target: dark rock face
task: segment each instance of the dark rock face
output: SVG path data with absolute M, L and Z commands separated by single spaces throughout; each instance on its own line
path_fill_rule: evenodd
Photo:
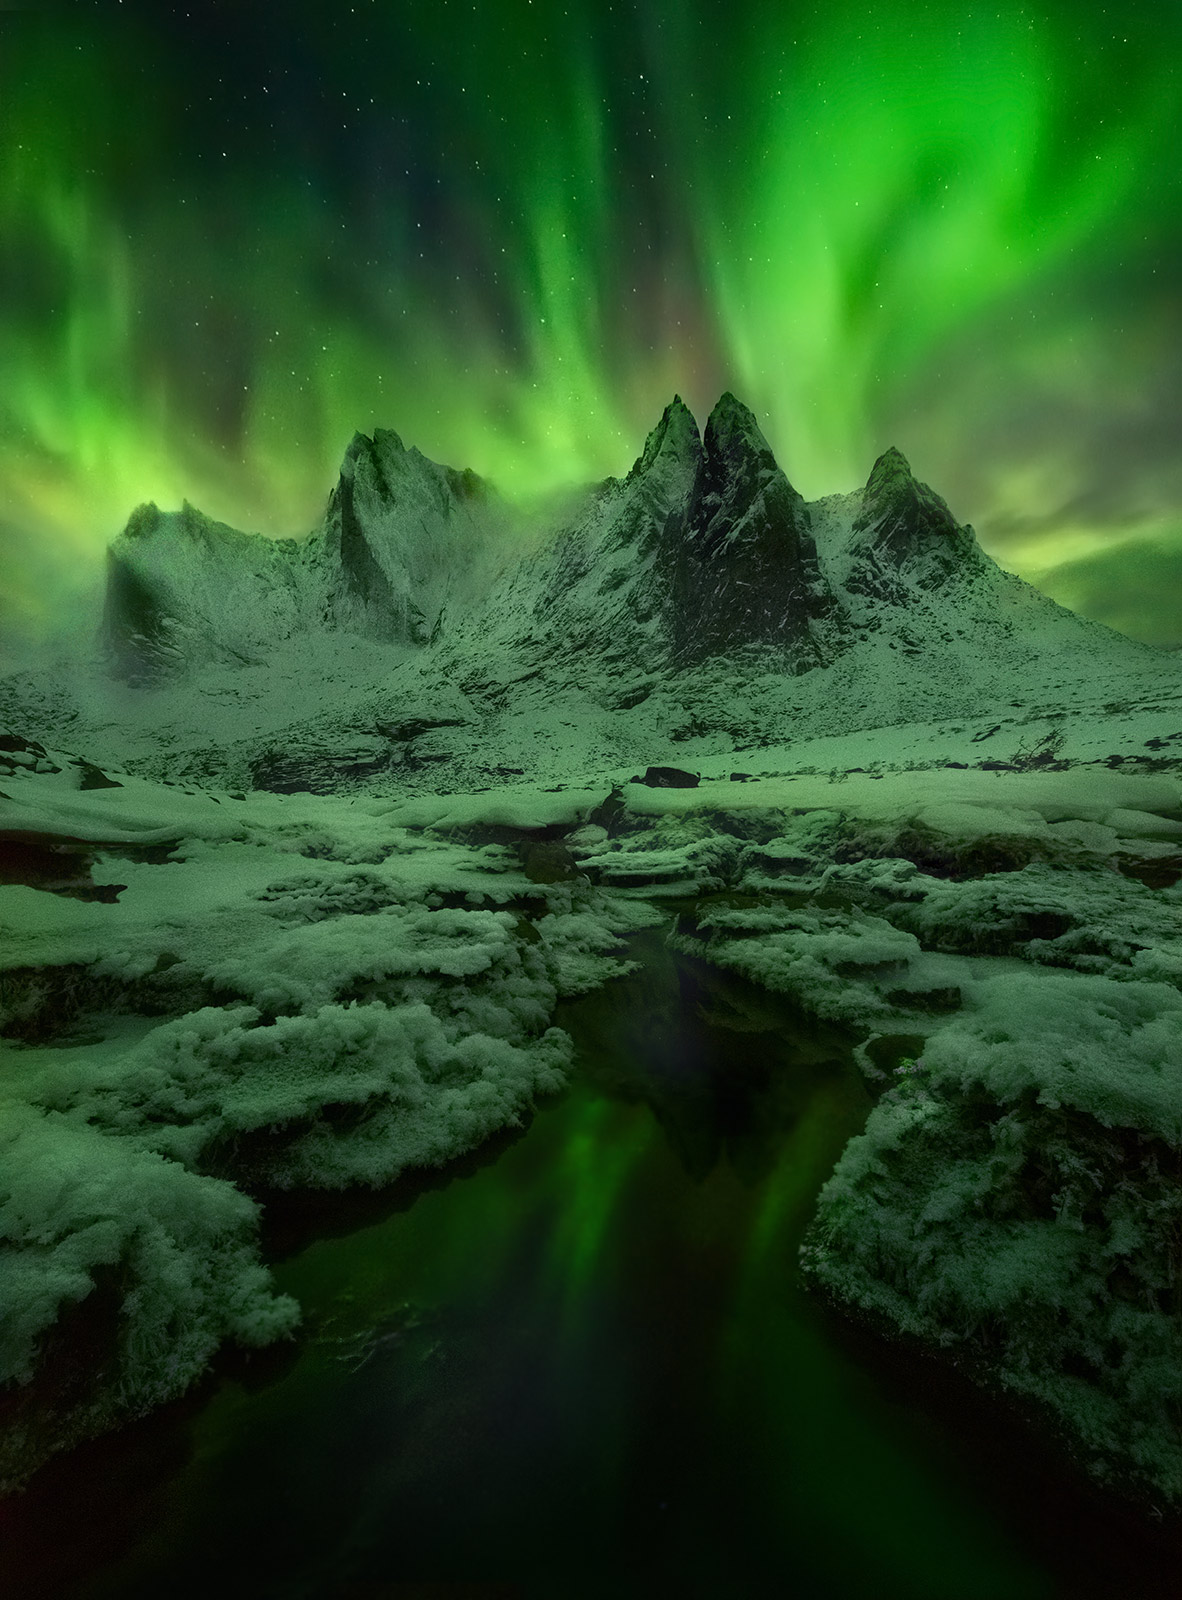
M 331 749 L 285 749 L 271 747 L 260 753 L 250 764 L 252 788 L 282 794 L 302 793 L 325 794 L 337 793 L 349 783 L 372 778 L 391 770 L 390 755 L 350 759 Z
M 751 411 L 728 393 L 721 398 L 707 422 L 701 463 L 683 530 L 677 530 L 672 607 L 674 654 L 678 662 L 695 662 L 743 644 L 766 643 L 800 647 L 808 642 L 810 623 L 831 615 L 835 603 L 821 576 L 805 503 L 780 469 Z
M 555 638 L 566 652 L 618 653 L 647 666 L 690 665 L 747 645 L 782 647 L 795 664 L 816 659 L 811 628 L 838 609 L 818 566 L 806 505 L 779 469 L 752 413 L 729 393 L 716 405 L 701 439 L 692 414 L 677 395 L 667 408 L 625 480 L 607 483 L 596 500 L 540 559 L 543 575 L 531 619 L 533 636 Z
M 333 598 L 337 608 L 355 613 L 369 631 L 399 641 L 425 643 L 423 616 L 405 592 L 399 593 L 378 558 L 368 535 L 366 512 L 374 501 L 395 499 L 374 440 L 357 433 L 348 448 L 336 486 L 330 497 L 327 515 L 326 539 L 329 551 L 338 558 L 339 575 Z
M 527 601 L 531 639 L 543 642 L 547 657 L 557 648 L 566 656 L 617 652 L 645 668 L 668 655 L 669 618 L 673 609 L 675 551 L 685 523 L 702 460 L 702 447 L 694 417 L 676 395 L 647 439 L 644 450 L 623 480 L 608 479 L 560 532 L 552 544 L 532 557 L 534 588 Z
M 107 551 L 107 576 L 102 635 L 117 670 L 124 676 L 133 678 L 150 673 L 150 659 L 159 652 L 161 645 L 161 617 L 151 585 L 137 571 L 134 564 L 117 545 Z
M 478 518 L 487 501 L 487 486 L 476 474 L 439 466 L 407 447 L 393 430 L 377 429 L 372 437 L 357 433 L 347 449 L 337 485 L 330 496 L 325 525 L 325 546 L 330 570 L 335 574 L 329 603 L 339 622 L 394 642 L 426 645 L 444 599 L 436 590 L 446 587 L 447 567 L 459 568 L 472 541 L 472 514 Z
M 568 881 L 579 876 L 578 864 L 561 840 L 526 840 L 519 848 L 519 853 L 525 875 L 531 882 L 546 884 Z
M 432 462 L 390 430 L 376 429 L 372 438 L 358 432 L 347 449 L 337 485 L 329 499 L 322 537 L 324 565 L 328 587 L 326 618 L 332 625 L 398 644 L 427 645 L 442 633 L 452 610 L 462 613 L 483 597 L 493 573 L 515 549 L 509 510 L 480 476 Z
M 99 768 L 91 763 L 83 761 L 79 763 L 81 775 L 78 787 L 81 791 L 104 788 L 118 788 L 123 787 L 123 783 L 109 777 Z
M 943 499 L 925 484 L 916 480 L 905 457 L 893 446 L 877 459 L 863 492 L 863 506 L 853 525 L 860 547 L 846 583 L 851 591 L 898 603 L 906 599 L 906 590 L 900 579 L 905 577 L 923 589 L 933 588 L 975 557 L 977 549 L 972 529 L 958 524 Z

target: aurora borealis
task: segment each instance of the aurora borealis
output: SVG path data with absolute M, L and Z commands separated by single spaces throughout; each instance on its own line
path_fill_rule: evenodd
M 433 458 L 477 469 L 516 497 L 626 470 L 674 389 L 701 415 L 728 386 L 755 408 L 787 474 L 808 498 L 853 487 L 894 442 L 1000 561 L 1065 603 L 1157 644 L 1181 645 L 1182 549 L 1182 172 L 1175 156 L 1182 103 L 1182 11 L 1127 3 L 799 5 L 774 1 L 382 0 L 277 6 L 104 4 L 0 12 L 0 527 L 7 547 L 4 621 L 17 630 L 59 617 L 98 575 L 102 551 L 138 501 L 191 502 L 238 526 L 291 535 L 315 522 L 351 432 L 389 425 Z

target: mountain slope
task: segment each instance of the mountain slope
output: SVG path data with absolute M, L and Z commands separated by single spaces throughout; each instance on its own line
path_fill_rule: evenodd
M 149 679 L 211 660 L 251 661 L 324 614 L 326 596 L 319 550 L 314 542 L 303 545 L 241 533 L 209 518 L 186 502 L 178 513 L 163 512 L 152 503 L 139 507 L 108 553 L 107 588 L 102 632 L 115 672 L 133 681 Z
M 771 646 L 793 670 L 820 660 L 813 631 L 839 609 L 820 572 L 805 503 L 781 472 L 751 412 L 728 394 L 719 401 L 700 439 L 694 418 L 678 396 L 669 405 L 625 479 L 607 481 L 567 525 L 507 577 L 484 608 L 477 608 L 457 629 L 457 649 L 495 638 L 530 661 L 596 657 L 636 670 L 686 668 L 750 644 Z
M 133 680 L 151 679 L 210 661 L 252 661 L 285 641 L 325 628 L 401 645 L 425 645 L 448 608 L 470 606 L 486 588 L 493 572 L 521 542 L 518 517 L 479 476 L 432 463 L 390 431 L 378 429 L 372 439 L 357 433 L 348 448 L 320 528 L 303 541 L 265 539 L 217 523 L 186 503 L 179 513 L 163 513 L 153 504 L 139 507 L 110 551 L 103 635 L 117 673 Z
M 476 602 L 510 535 L 513 516 L 491 487 L 474 473 L 436 465 L 412 448 L 408 450 L 394 431 L 377 429 L 372 439 L 358 432 L 351 441 L 327 509 L 322 536 L 325 564 L 331 575 L 327 620 L 331 625 L 399 643 L 427 644 L 447 611 Z

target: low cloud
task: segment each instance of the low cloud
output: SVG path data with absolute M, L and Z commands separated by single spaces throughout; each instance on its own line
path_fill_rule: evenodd
M 1182 591 L 1182 529 L 1176 541 L 1144 540 L 1126 542 L 1051 568 L 1031 577 L 1038 588 L 1069 608 L 1145 642 L 1167 649 L 1182 647 L 1182 617 L 1177 600 Z

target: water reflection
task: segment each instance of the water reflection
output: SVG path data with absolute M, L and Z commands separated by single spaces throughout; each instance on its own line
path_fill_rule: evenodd
M 669 953 L 659 935 L 643 939 L 643 969 L 609 989 L 567 1004 L 560 1019 L 579 1044 L 579 1077 L 569 1094 L 539 1111 L 529 1131 L 445 1184 L 404 1185 L 369 1207 L 346 1197 L 277 1216 L 272 1240 L 291 1244 L 314 1222 L 325 1236 L 297 1248 L 279 1269 L 280 1284 L 306 1306 L 304 1337 L 288 1358 L 229 1371 L 191 1408 L 99 1448 L 91 1461 L 123 1462 L 125 1504 L 140 1449 L 144 1474 L 130 1548 L 96 1545 L 89 1574 L 41 1591 L 85 1600 L 240 1593 L 291 1600 L 353 1595 L 578 1597 L 907 1596 L 914 1600 L 1032 1600 L 1055 1592 L 1047 1576 L 1015 1550 L 956 1450 L 955 1429 L 909 1413 L 832 1342 L 820 1312 L 795 1289 L 794 1250 L 819 1186 L 868 1107 L 845 1039 L 750 986 Z M 149 1441 L 172 1440 L 170 1460 Z

